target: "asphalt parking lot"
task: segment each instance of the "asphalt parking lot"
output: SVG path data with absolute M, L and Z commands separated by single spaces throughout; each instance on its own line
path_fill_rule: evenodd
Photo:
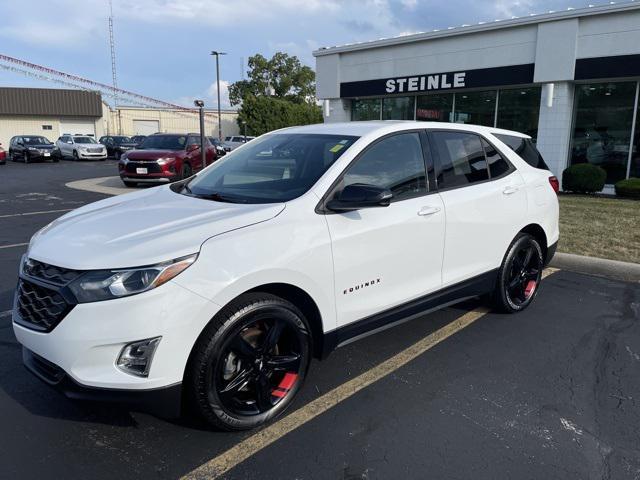
M 384 377 L 353 394 L 283 436 L 284 429 L 271 429 L 277 434 L 261 449 L 259 433 L 214 433 L 185 421 L 172 422 L 110 406 L 71 402 L 48 387 L 23 369 L 20 349 L 13 334 L 9 316 L 19 260 L 32 233 L 69 210 L 107 195 L 66 188 L 66 182 L 116 174 L 115 162 L 77 163 L 63 161 L 58 164 L 10 164 L 0 167 L 0 473 L 0 478 L 181 478 L 237 445 L 256 453 L 225 472 L 224 478 L 261 479 L 519 478 L 598 479 L 640 479 L 640 286 L 561 270 L 544 279 L 537 300 L 529 309 L 519 315 L 479 314 L 476 320 Z M 368 371 L 471 311 L 482 311 L 480 302 L 469 302 L 423 317 L 337 350 L 327 361 L 313 363 L 307 382 L 291 412 Z M 191 476 L 205 475 L 200 469 Z

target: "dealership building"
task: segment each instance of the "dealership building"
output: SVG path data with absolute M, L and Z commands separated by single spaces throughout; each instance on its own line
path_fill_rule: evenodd
M 568 165 L 586 162 L 601 166 L 607 173 L 607 192 L 617 180 L 640 176 L 640 126 L 639 101 L 640 62 L 640 2 L 614 3 L 608 5 L 531 15 L 360 43 L 323 48 L 314 52 L 317 68 L 317 96 L 324 101 L 325 122 L 390 119 L 468 123 L 498 127 L 523 132 L 534 138 L 547 163 L 558 177 Z

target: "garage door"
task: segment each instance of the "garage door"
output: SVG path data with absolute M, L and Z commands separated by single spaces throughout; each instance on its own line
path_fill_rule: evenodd
M 159 120 L 133 120 L 134 134 L 137 135 L 151 135 L 159 132 Z
M 60 123 L 60 135 L 68 134 L 73 135 L 90 135 L 95 137 L 95 123 L 92 121 L 81 121 L 83 120 L 68 121 L 62 120 Z

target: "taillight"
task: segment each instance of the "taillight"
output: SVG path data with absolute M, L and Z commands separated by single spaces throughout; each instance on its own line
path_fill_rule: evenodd
M 551 186 L 556 194 L 559 192 L 559 182 L 557 178 L 558 177 L 552 176 L 549 177 L 549 182 Z

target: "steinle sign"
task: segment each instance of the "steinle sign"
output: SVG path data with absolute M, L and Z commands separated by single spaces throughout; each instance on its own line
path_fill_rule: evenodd
M 465 82 L 466 72 L 457 72 L 452 74 L 446 73 L 442 74 L 405 77 L 390 79 L 386 80 L 386 93 L 417 92 L 431 90 L 458 88 L 465 88 Z

